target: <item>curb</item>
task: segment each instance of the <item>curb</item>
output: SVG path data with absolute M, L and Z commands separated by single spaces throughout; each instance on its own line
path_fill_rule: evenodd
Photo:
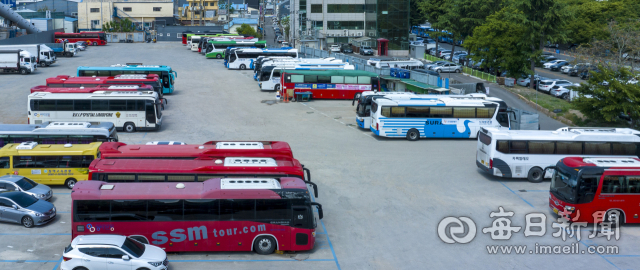
M 521 95 L 510 91 L 508 91 L 516 95 L 522 100 L 529 105 L 533 107 L 538 111 L 543 113 L 553 119 L 558 120 L 561 122 L 570 126 L 575 126 L 573 122 L 566 118 L 558 115 L 547 109 L 542 107 L 536 103 L 532 102 Z

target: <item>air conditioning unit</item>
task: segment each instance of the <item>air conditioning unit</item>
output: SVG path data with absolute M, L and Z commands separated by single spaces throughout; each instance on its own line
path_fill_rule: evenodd
M 363 32 L 359 32 L 358 31 L 357 36 L 362 36 L 363 34 Z
M 355 36 L 355 33 L 352 33 L 349 35 L 354 36 Z
M 343 30 L 344 36 L 348 36 L 348 29 L 345 29 Z
M 374 37 L 375 37 L 375 33 L 373 32 L 369 32 L 369 36 Z

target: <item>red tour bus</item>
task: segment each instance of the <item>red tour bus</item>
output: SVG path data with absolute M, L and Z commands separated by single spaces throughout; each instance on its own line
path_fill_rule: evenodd
M 562 213 L 574 222 L 598 223 L 604 221 L 624 223 L 639 223 L 640 210 L 640 159 L 636 158 L 586 157 L 566 157 L 557 163 L 551 182 L 550 190 L 549 205 L 552 211 L 557 214 Z
M 153 87 L 153 91 L 157 92 L 160 98 L 163 99 L 163 87 L 159 75 L 155 74 L 123 74 L 119 75 L 113 76 L 89 77 L 76 77 L 65 75 L 59 75 L 55 77 L 47 78 L 46 81 L 47 86 L 52 87 L 68 88 L 91 87 L 102 85 L 137 85 L 141 86 L 145 85 L 149 85 Z
M 201 182 L 213 178 L 244 177 L 267 177 L 271 178 L 292 177 L 300 178 L 313 187 L 315 198 L 318 194 L 317 185 L 309 180 L 310 175 L 305 179 L 305 173 L 310 171 L 302 167 L 298 160 L 292 158 L 278 157 L 232 157 L 210 156 L 206 159 L 165 159 L 151 158 L 112 159 L 98 158 L 90 163 L 88 179 L 109 182 Z
M 310 200 L 310 195 L 304 182 L 296 178 L 282 178 L 278 180 L 266 178 L 253 178 L 249 179 L 233 178 L 231 179 L 211 179 L 201 182 L 169 183 L 108 183 L 100 181 L 82 181 L 75 185 L 72 193 L 72 239 L 79 235 L 104 234 L 115 234 L 128 236 L 144 243 L 157 246 L 168 252 L 247 251 L 254 251 L 260 254 L 272 254 L 275 250 L 286 251 L 304 251 L 313 249 L 315 242 L 315 231 L 317 223 L 312 206 L 317 206 L 319 219 L 323 218 L 322 206 Z
M 280 84 L 283 90 L 282 95 L 286 94 L 288 98 L 296 98 L 295 94 L 306 93 L 310 93 L 312 99 L 344 99 L 353 100 L 358 95 L 365 91 L 379 91 L 379 81 L 378 74 L 370 72 L 358 70 L 331 69 L 329 70 L 316 70 L 284 69 L 280 78 Z M 280 87 L 276 85 L 276 90 Z
M 288 143 L 279 141 L 265 141 L 243 142 L 237 141 L 213 142 L 208 142 L 203 145 L 128 145 L 124 143 L 103 143 L 99 148 L 98 157 L 105 159 L 136 158 L 173 159 L 212 159 L 217 156 L 222 157 L 236 157 L 240 156 L 247 157 L 280 157 L 293 158 L 292 152 Z
M 52 87 L 40 85 L 31 88 L 31 93 L 39 92 L 62 93 L 92 93 L 98 91 L 154 91 L 153 87 L 146 85 L 141 86 L 133 85 L 99 85 L 94 87 L 64 88 Z
M 89 45 L 97 46 L 100 45 L 107 45 L 106 37 L 104 32 L 83 32 L 78 33 L 74 33 L 54 32 L 54 39 L 56 43 L 60 43 L 63 41 L 67 40 L 72 43 L 80 41 L 85 41 Z

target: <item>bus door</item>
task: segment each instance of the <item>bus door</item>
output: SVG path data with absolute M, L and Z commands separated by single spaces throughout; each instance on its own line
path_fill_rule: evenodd
M 148 124 L 154 124 L 156 123 L 155 104 L 151 101 L 147 101 L 149 100 L 145 101 L 146 106 L 145 107 L 145 117 Z
M 371 91 L 378 91 L 379 89 L 379 78 L 377 77 L 375 77 L 371 79 L 372 88 Z
M 310 235 L 299 230 L 296 230 L 296 228 L 302 228 L 306 229 L 313 228 L 314 221 L 314 217 L 309 206 L 299 205 L 292 205 L 292 221 L 291 228 L 292 226 L 291 241 L 291 247 L 295 247 L 297 245 L 307 245 L 310 241 Z
M 162 77 L 163 87 L 168 89 L 169 87 L 170 89 L 171 82 L 169 77 L 169 73 L 165 71 L 162 72 Z

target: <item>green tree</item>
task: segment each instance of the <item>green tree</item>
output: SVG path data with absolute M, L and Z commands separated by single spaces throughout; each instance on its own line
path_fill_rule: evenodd
M 628 82 L 634 75 L 626 68 L 617 69 L 601 65 L 599 65 L 599 72 L 592 72 L 588 82 L 582 84 L 576 90 L 579 94 L 577 99 L 574 99 L 573 103 L 584 115 L 593 120 L 601 120 L 609 122 L 615 121 L 618 116 L 622 113 L 629 115 L 632 120 L 632 127 L 635 127 L 637 119 L 640 119 L 640 85 Z M 607 84 L 603 84 L 606 80 Z
M 419 8 L 419 3 L 424 0 L 411 0 L 410 3 L 410 25 L 414 26 L 415 25 L 419 25 L 424 23 L 427 19 L 427 18 L 424 13 L 421 12 Z
M 249 35 L 257 38 L 261 38 L 261 34 L 256 31 L 253 27 L 248 24 L 244 24 L 244 22 L 240 27 L 236 28 L 236 32 L 239 34 L 244 35 Z
M 418 4 L 419 9 L 421 13 L 423 13 L 425 18 L 431 23 L 431 27 L 440 30 L 444 26 L 440 22 L 440 17 L 447 12 L 447 0 L 421 0 Z M 437 51 L 439 48 L 439 42 L 438 37 L 443 33 L 438 31 L 428 33 L 430 34 L 428 35 L 436 41 L 436 45 L 435 50 Z
M 287 40 L 289 39 L 290 31 L 290 18 L 289 16 L 285 16 L 280 20 L 280 24 L 283 28 L 284 32 L 283 32 L 285 36 L 285 40 Z
M 113 21 L 107 22 L 102 25 L 102 30 L 105 32 L 131 32 L 135 31 L 135 28 L 132 21 L 130 19 L 126 18 L 125 19 L 121 19 L 117 21 Z

